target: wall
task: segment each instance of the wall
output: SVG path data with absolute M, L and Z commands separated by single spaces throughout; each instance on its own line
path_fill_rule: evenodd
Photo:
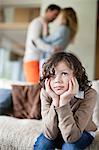
M 60 5 L 62 8 L 65 7 L 71 6 L 72 7 L 76 10 L 78 16 L 79 24 L 79 28 L 78 33 L 76 37 L 75 43 L 71 45 L 67 48 L 67 51 L 70 51 L 74 53 L 79 57 L 83 64 L 86 69 L 87 72 L 90 80 L 93 80 L 94 78 L 95 59 L 95 53 L 96 35 L 96 6 L 97 0 L 57 0 L 59 1 L 53 0 L 42 0 L 42 10 L 41 12 L 43 15 L 44 11 L 44 10 L 47 6 L 48 5 L 53 3 L 56 4 Z M 52 26 L 53 28 L 54 31 L 56 27 L 55 24 Z

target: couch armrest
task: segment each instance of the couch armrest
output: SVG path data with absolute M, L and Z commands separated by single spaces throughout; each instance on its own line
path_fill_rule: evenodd
M 98 142 L 99 142 L 99 130 L 96 131 L 95 141 Z

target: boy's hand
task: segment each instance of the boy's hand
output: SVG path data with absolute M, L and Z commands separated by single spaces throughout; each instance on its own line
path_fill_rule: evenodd
M 79 89 L 79 86 L 76 78 L 72 78 L 69 82 L 69 87 L 67 91 L 66 91 L 61 95 L 60 96 L 60 101 L 59 106 L 62 106 L 70 102 L 72 97 L 74 97 L 77 93 Z
M 55 93 L 51 88 L 50 85 L 50 79 L 46 79 L 45 82 L 45 87 L 46 91 L 50 97 L 51 97 L 53 101 L 53 105 L 57 107 L 59 106 L 59 96 L 56 94 Z

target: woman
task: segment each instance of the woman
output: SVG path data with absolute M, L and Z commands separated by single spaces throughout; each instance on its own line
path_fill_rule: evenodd
M 52 34 L 48 36 L 47 37 L 48 33 L 47 35 L 47 29 L 45 29 L 45 33 L 43 33 L 47 36 L 43 37 L 43 38 L 45 42 L 54 46 L 62 46 L 63 50 L 68 46 L 68 44 L 74 41 L 78 28 L 78 22 L 76 13 L 74 9 L 70 7 L 62 9 L 58 17 L 58 21 L 59 25 L 58 29 Z M 47 28 L 46 25 L 45 28 Z

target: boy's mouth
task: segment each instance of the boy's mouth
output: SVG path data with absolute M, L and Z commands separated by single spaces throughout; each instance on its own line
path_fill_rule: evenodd
M 56 90 L 61 90 L 65 87 L 63 86 L 57 86 L 53 88 Z

